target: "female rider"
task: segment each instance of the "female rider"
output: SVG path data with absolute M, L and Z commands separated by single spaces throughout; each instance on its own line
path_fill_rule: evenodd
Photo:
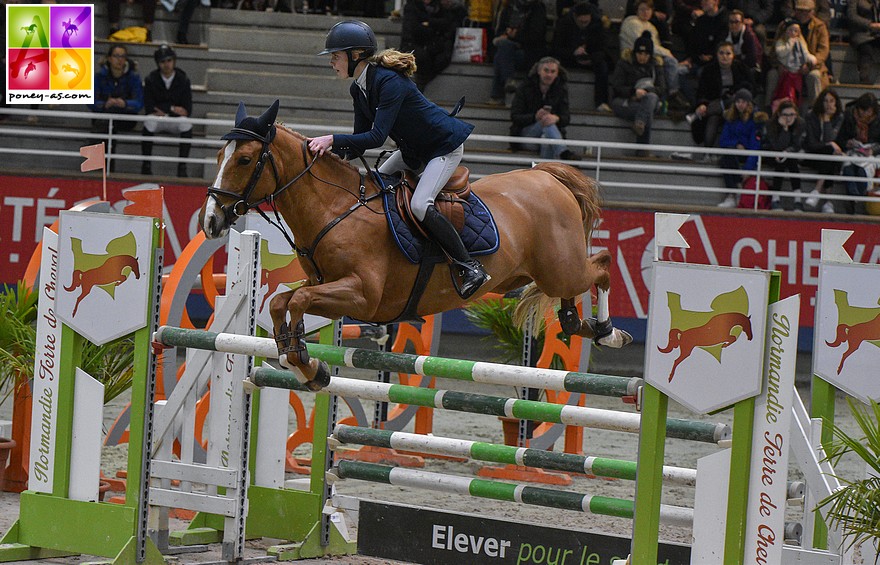
M 376 54 L 377 45 L 374 33 L 368 25 L 359 21 L 343 21 L 334 25 L 328 33 L 324 49 L 319 55 L 329 54 L 331 66 L 339 78 L 356 78 L 350 89 L 354 102 L 354 133 L 319 136 L 309 140 L 309 150 L 320 155 L 329 149 L 346 157 L 363 154 L 366 150 L 381 147 L 389 136 L 399 147 L 379 168 L 380 173 L 393 173 L 407 168 L 422 173 L 412 198 L 411 209 L 426 230 L 461 269 L 462 283 L 459 295 L 468 299 L 490 278 L 478 260 L 471 258 L 456 229 L 434 206 L 434 199 L 456 169 L 463 155 L 463 143 L 475 127 L 450 115 L 424 97 L 410 78 L 416 69 L 414 55 L 390 49 Z

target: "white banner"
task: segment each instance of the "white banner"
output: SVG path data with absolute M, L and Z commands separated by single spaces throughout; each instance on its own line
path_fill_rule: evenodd
M 38 287 L 38 314 L 36 332 L 34 375 L 32 395 L 32 410 L 28 489 L 37 492 L 51 493 L 53 489 L 55 448 L 57 433 L 56 425 L 58 402 L 58 374 L 61 343 L 61 324 L 56 315 L 55 299 L 58 282 L 58 235 L 48 228 L 43 228 L 41 267 Z
M 769 306 L 764 361 L 764 382 L 762 394 L 756 398 L 747 513 L 744 564 L 769 564 L 782 562 L 785 513 L 786 506 L 789 451 L 788 444 L 794 388 L 800 302 L 800 296 L 796 295 Z

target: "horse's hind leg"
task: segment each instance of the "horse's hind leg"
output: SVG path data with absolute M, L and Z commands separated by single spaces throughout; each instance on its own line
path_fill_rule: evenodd
M 609 290 L 597 287 L 597 316 L 581 319 L 573 298 L 561 299 L 561 307 L 558 314 L 563 332 L 569 335 L 576 335 L 593 340 L 595 344 L 614 348 L 621 348 L 632 342 L 633 338 L 628 332 L 614 327 L 610 319 L 609 300 Z

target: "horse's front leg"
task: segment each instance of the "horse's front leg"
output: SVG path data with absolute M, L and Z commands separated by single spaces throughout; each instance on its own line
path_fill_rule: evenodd
M 561 306 L 558 315 L 564 333 L 571 335 L 577 335 L 593 340 L 595 344 L 615 348 L 621 348 L 632 342 L 633 338 L 628 332 L 613 327 L 610 317 L 609 297 L 610 287 L 610 275 L 611 255 L 606 249 L 588 258 L 588 271 L 597 290 L 597 316 L 581 319 L 577 311 L 574 298 L 561 300 Z
M 328 365 L 322 361 L 310 358 L 306 345 L 303 315 L 307 312 L 335 319 L 345 315 L 358 316 L 365 301 L 359 280 L 353 277 L 315 286 L 307 286 L 275 296 L 270 303 L 270 313 L 272 318 L 275 337 L 279 352 L 279 361 L 282 366 L 294 372 L 300 382 L 315 392 L 328 385 L 330 381 L 330 373 Z

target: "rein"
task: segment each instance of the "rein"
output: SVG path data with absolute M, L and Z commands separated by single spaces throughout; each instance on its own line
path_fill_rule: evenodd
M 296 244 L 284 228 L 276 206 L 276 198 L 307 174 L 320 181 L 329 184 L 312 173 L 311 169 L 320 155 L 316 154 L 309 162 L 307 139 L 302 140 L 301 149 L 304 162 L 309 164 L 290 181 L 279 188 L 280 179 L 275 160 L 270 147 L 274 132 L 275 127 L 265 138 L 252 131 L 234 127 L 233 132 L 242 133 L 263 143 L 259 159 L 242 194 L 212 186 L 207 191 L 227 218 L 231 218 L 230 224 L 254 209 L 270 224 L 280 230 L 291 247 L 298 255 L 307 259 L 314 269 L 317 282 L 322 285 L 324 277 L 314 258 L 316 248 L 325 235 L 333 228 L 358 209 L 381 195 L 381 191 L 368 197 L 366 195 L 365 175 L 359 172 L 360 178 L 358 194 L 354 195 L 357 201 L 346 211 L 324 226 L 309 246 L 301 247 Z M 276 185 L 276 190 L 269 195 L 253 203 L 248 202 L 264 170 L 266 161 L 270 162 Z M 260 207 L 263 203 L 269 203 L 273 210 L 276 221 L 272 221 Z M 223 205 L 217 195 L 236 199 L 232 205 Z M 369 171 L 369 166 L 365 163 Z

